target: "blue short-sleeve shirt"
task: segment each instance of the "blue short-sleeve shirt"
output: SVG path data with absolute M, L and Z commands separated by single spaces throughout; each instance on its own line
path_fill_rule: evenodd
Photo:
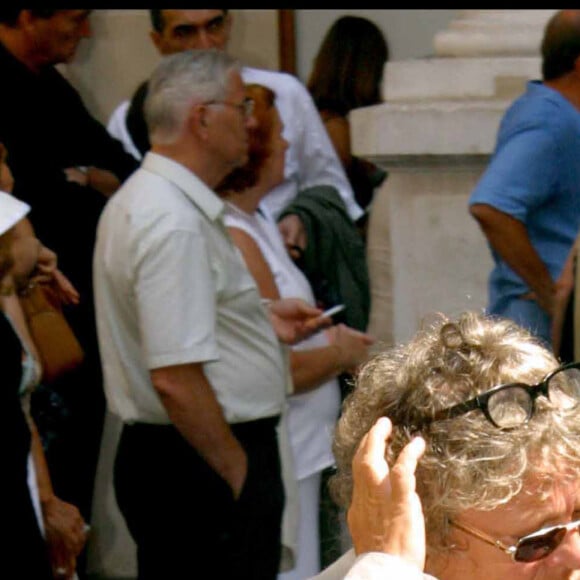
M 580 112 L 558 92 L 538 81 L 530 81 L 524 94 L 515 101 L 506 112 L 500 125 L 496 148 L 488 166 L 470 197 L 469 204 L 487 204 L 511 216 L 525 224 L 532 244 L 547 267 L 554 280 L 558 278 L 580 227 Z M 489 312 L 502 315 L 499 304 L 506 304 L 506 297 L 516 297 L 529 291 L 527 284 L 491 249 L 495 265 L 489 280 Z

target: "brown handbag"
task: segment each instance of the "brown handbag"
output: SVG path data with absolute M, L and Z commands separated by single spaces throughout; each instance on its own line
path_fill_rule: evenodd
M 20 303 L 24 313 L 32 339 L 38 351 L 43 370 L 42 375 L 42 383 L 49 384 L 62 375 L 78 367 L 84 359 L 84 352 L 62 311 L 62 304 L 57 294 L 50 284 L 40 284 L 32 283 L 19 293 Z

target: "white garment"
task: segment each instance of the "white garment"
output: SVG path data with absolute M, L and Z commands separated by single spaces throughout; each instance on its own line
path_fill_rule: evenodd
M 107 129 L 110 134 L 121 142 L 126 152 L 132 155 L 136 160 L 141 161 L 142 157 L 140 152 L 135 146 L 127 128 L 126 121 L 127 113 L 130 105 L 130 101 L 124 101 L 115 109 L 108 122 Z
M 307 392 L 293 395 L 289 399 L 289 411 L 288 422 L 294 461 L 296 478 L 300 480 L 334 464 L 332 449 L 332 438 L 340 407 L 340 390 L 337 378 L 333 378 L 317 388 Z M 313 305 L 315 301 L 309 282 L 302 272 L 294 263 L 287 252 L 276 224 L 268 209 L 260 205 L 260 209 L 252 215 L 244 212 L 231 203 L 226 203 L 225 222 L 228 227 L 235 227 L 243 230 L 255 240 L 269 266 L 281 297 L 298 297 Z M 320 332 L 294 346 L 294 350 L 306 350 L 327 346 L 329 342 L 324 332 Z
M 296 552 L 298 556 L 295 561 L 295 566 L 291 569 L 278 574 L 277 580 L 302 580 L 320 572 L 320 546 L 319 523 L 319 502 L 322 473 L 320 471 L 298 482 L 299 516 Z
M 286 73 L 246 67 L 241 70 L 244 83 L 257 83 L 268 87 L 276 93 L 276 102 L 284 127 L 283 136 L 289 143 L 285 161 L 285 181 L 269 192 L 262 202 L 270 211 L 276 218 L 285 206 L 292 201 L 299 191 L 317 185 L 329 185 L 335 187 L 344 201 L 348 212 L 353 221 L 362 216 L 364 212 L 356 202 L 352 188 L 312 98 L 305 86 L 294 76 Z
M 108 407 L 126 422 L 170 423 L 166 410 L 151 382 L 149 369 L 200 362 L 228 423 L 244 422 L 280 414 L 285 403 L 286 361 L 255 283 L 223 223 L 223 202 L 189 170 L 169 158 L 149 152 L 138 170 L 130 177 L 108 202 L 99 220 L 94 262 L 95 299 L 98 335 Z
M 436 578 L 422 572 L 416 567 L 401 558 L 384 553 L 374 552 L 365 553 L 357 557 L 352 549 L 316 576 L 309 580 L 384 580 L 388 579 L 399 580 L 436 580 Z
M 290 143 L 286 153 L 285 172 L 285 181 L 268 193 L 263 202 L 276 218 L 285 206 L 292 201 L 299 191 L 317 185 L 329 185 L 335 187 L 344 201 L 348 212 L 353 221 L 362 216 L 364 212 L 356 202 L 353 190 L 308 90 L 298 79 L 290 74 L 247 67 L 242 67 L 243 82 L 261 84 L 270 88 L 276 93 L 276 102 L 284 127 L 284 137 Z M 110 134 L 122 142 L 126 150 L 140 160 L 141 156 L 133 143 L 127 130 L 125 120 L 129 104 L 126 100 L 113 112 L 107 127 Z
M 316 573 L 320 568 L 318 514 L 319 509 L 321 472 L 324 468 L 334 464 L 332 449 L 332 436 L 340 408 L 340 391 L 337 379 L 332 379 L 310 392 L 292 395 L 288 399 L 288 410 L 285 416 L 287 422 L 294 467 L 294 477 L 298 483 L 298 502 L 287 501 L 283 519 L 285 530 L 283 536 L 284 544 L 294 548 L 294 565 L 292 569 L 279 575 L 277 580 L 297 580 Z M 244 231 L 255 240 L 269 266 L 281 297 L 299 297 L 311 304 L 316 303 L 308 280 L 288 255 L 275 221 L 266 208 L 262 206 L 255 214 L 247 214 L 231 203 L 226 203 L 225 222 L 228 227 L 235 227 Z M 322 331 L 294 346 L 295 351 L 326 346 L 330 343 Z

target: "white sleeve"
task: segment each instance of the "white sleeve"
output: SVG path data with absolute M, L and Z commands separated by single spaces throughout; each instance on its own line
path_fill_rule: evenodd
M 263 202 L 276 218 L 284 207 L 293 200 L 298 191 L 317 185 L 327 185 L 335 187 L 344 201 L 349 215 L 353 220 L 357 220 L 364 212 L 357 203 L 352 188 L 312 98 L 308 90 L 300 80 L 289 74 L 245 67 L 241 70 L 244 82 L 262 84 L 272 89 L 276 95 L 276 102 L 284 127 L 284 136 L 290 144 L 286 153 L 285 172 L 285 182 L 269 192 Z
M 139 151 L 134 144 L 132 139 L 127 129 L 126 122 L 127 113 L 130 105 L 130 101 L 123 101 L 113 112 L 107 124 L 107 129 L 110 135 L 121 142 L 126 152 L 132 155 L 137 161 L 141 161 L 142 157 Z
M 384 553 L 374 552 L 368 552 L 357 557 L 353 565 L 344 578 L 344 580 L 381 580 L 387 578 L 395 578 L 398 580 L 424 580 L 431 577 L 425 575 L 415 566 L 399 557 Z
M 296 132 L 296 153 L 301 170 L 300 174 L 299 191 L 317 185 L 331 185 L 337 189 L 346 206 L 347 210 L 353 221 L 359 218 L 364 212 L 356 202 L 353 190 L 320 116 L 312 98 L 304 85 L 297 81 L 293 86 L 294 106 L 293 122 L 300 118 L 301 131 Z

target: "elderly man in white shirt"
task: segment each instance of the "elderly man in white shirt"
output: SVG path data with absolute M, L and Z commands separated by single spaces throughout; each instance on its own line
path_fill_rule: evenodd
M 153 74 L 145 107 L 152 145 L 141 166 L 108 203 L 99 222 L 94 262 L 95 292 L 99 340 L 108 406 L 124 423 L 115 463 L 115 490 L 118 504 L 137 547 L 139 578 L 186 578 L 194 570 L 202 577 L 276 578 L 280 557 L 280 525 L 284 500 L 276 428 L 284 403 L 288 368 L 266 306 L 261 302 L 256 285 L 230 239 L 223 221 L 224 204 L 212 190 L 233 168 L 247 161 L 247 127 L 254 122 L 236 61 L 219 51 L 196 51 L 167 56 Z M 312 317 L 321 313 L 301 302 L 274 305 L 276 312 Z
M 277 96 L 277 103 L 284 127 L 284 136 L 290 145 L 286 157 L 284 182 L 273 189 L 263 201 L 273 215 L 277 218 L 287 204 L 291 202 L 299 191 L 317 185 L 328 185 L 336 188 L 344 202 L 349 215 L 354 222 L 363 215 L 363 211 L 357 203 L 351 186 L 310 95 L 302 83 L 295 77 L 289 74 L 247 67 L 242 67 L 243 82 L 262 84 L 273 90 Z M 214 48 L 226 51 L 232 23 L 232 14 L 227 10 L 151 10 L 152 26 L 151 37 L 160 54 L 167 55 L 185 50 Z M 137 91 L 131 103 L 127 102 L 121 103 L 111 116 L 108 126 L 109 133 L 124 143 L 126 151 L 140 158 L 148 148 L 146 130 L 143 123 L 141 106 L 146 92 L 146 82 Z M 287 246 L 298 246 L 304 250 L 306 243 L 306 235 L 298 216 L 292 214 L 283 218 L 279 225 Z

